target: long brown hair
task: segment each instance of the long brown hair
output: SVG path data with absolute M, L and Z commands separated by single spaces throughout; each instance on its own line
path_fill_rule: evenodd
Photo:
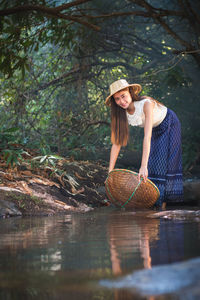
M 113 96 L 112 96 L 110 102 L 111 100 L 111 140 L 112 144 L 118 144 L 116 145 L 126 146 L 128 141 L 129 135 L 129 130 L 127 117 L 126 110 L 117 105 Z M 134 95 L 132 95 L 132 93 L 131 89 L 127 88 L 126 88 L 121 91 L 125 90 L 130 92 L 133 100 Z
M 117 105 L 113 96 L 112 96 L 110 100 L 111 104 L 111 140 L 112 144 L 118 144 L 116 145 L 126 146 L 129 138 L 129 132 L 128 121 L 127 117 L 126 110 Z M 121 91 L 126 90 L 130 92 L 132 99 L 132 101 L 139 101 L 147 98 L 152 100 L 162 105 L 163 104 L 151 97 L 145 96 L 140 96 L 134 93 L 133 89 L 131 88 L 126 88 Z
M 128 141 L 129 133 L 128 122 L 126 112 L 126 110 L 117 105 L 115 101 L 113 95 L 111 98 L 111 140 L 112 144 L 118 144 L 116 145 L 126 146 Z

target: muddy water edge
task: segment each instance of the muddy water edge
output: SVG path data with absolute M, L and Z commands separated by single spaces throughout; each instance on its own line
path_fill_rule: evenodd
M 117 280 L 122 277 L 144 269 L 151 269 L 159 265 L 169 265 L 173 263 L 187 261 L 200 255 L 200 215 L 198 209 L 192 208 L 184 208 L 158 213 L 150 210 L 133 212 L 108 207 L 84 213 L 71 213 L 63 216 L 41 217 L 18 217 L 0 220 L 0 299 L 113 299 L 167 299 L 183 299 L 184 289 L 172 292 L 168 291 L 157 295 L 142 294 L 134 288 L 129 289 L 105 288 L 98 283 L 102 280 Z

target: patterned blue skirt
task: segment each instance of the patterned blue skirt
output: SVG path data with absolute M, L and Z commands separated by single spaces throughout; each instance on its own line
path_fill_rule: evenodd
M 157 186 L 160 192 L 160 196 L 155 206 L 161 206 L 163 202 L 169 203 L 172 202 L 183 202 L 183 189 L 182 166 L 182 160 L 181 137 L 181 127 L 180 122 L 175 114 L 172 110 L 168 109 L 167 114 L 165 118 L 159 126 L 153 128 L 152 132 L 151 147 L 149 159 L 148 164 L 148 170 L 149 174 L 148 178 L 154 182 Z

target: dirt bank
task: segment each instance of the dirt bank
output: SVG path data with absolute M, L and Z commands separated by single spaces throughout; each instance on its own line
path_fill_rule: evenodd
M 105 192 L 104 182 L 107 176 L 107 164 L 105 168 L 103 161 L 75 161 L 72 159 L 66 159 L 62 158 L 55 161 L 53 165 L 49 164 L 50 159 L 48 156 L 48 163 L 43 164 L 39 163 L 31 164 L 29 160 L 23 160 L 19 166 L 8 168 L 2 160 L 0 163 L 0 217 L 19 216 L 35 216 L 60 214 L 64 214 L 68 212 L 85 212 L 97 208 L 110 205 L 107 199 Z M 185 205 L 200 205 L 200 179 L 187 179 L 184 183 Z
M 17 215 L 29 216 L 36 215 L 51 215 L 59 213 L 65 213 L 68 211 L 79 212 L 83 212 L 103 206 L 108 205 L 105 194 L 104 183 L 107 173 L 107 168 L 104 167 L 101 162 L 76 161 L 63 159 L 53 168 L 46 166 L 31 168 L 29 164 L 23 164 L 19 167 L 4 169 L 3 167 L 0 171 L 0 215 L 1 217 Z

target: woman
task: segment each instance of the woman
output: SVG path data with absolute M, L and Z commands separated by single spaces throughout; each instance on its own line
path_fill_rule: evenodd
M 174 112 L 153 98 L 145 96 L 142 97 L 138 95 L 142 88 L 140 84 L 129 84 L 125 79 L 121 79 L 110 84 L 110 94 L 106 99 L 106 105 L 111 106 L 111 138 L 112 146 L 110 155 L 109 172 L 113 170 L 122 145 L 126 146 L 128 139 L 128 125 L 144 127 L 144 132 L 143 147 L 141 165 L 138 175 L 138 181 L 142 177 L 146 181 L 147 177 L 155 183 L 159 189 L 160 193 L 160 197 L 155 205 L 164 208 L 166 207 L 166 203 L 183 201 L 182 166 L 181 137 L 181 129 L 179 120 Z

